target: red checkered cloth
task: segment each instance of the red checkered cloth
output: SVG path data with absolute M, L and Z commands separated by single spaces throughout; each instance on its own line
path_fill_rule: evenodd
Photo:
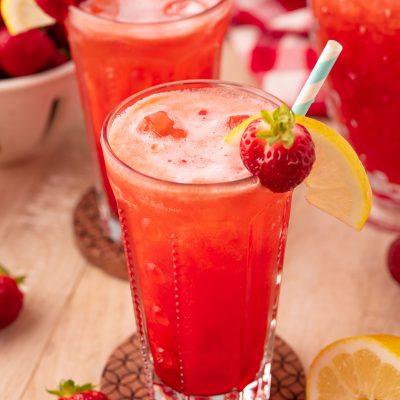
M 292 105 L 306 80 L 317 59 L 317 55 L 312 48 L 308 36 L 312 18 L 309 8 L 295 8 L 304 4 L 304 0 L 245 0 L 236 0 L 236 4 L 229 37 L 235 50 L 247 63 L 248 68 L 254 73 L 261 88 L 266 91 L 284 100 L 287 104 Z M 325 101 L 325 90 L 322 89 L 308 114 L 322 116 L 326 114 Z

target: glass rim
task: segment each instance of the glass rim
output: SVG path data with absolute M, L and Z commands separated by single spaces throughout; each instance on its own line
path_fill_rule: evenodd
M 249 85 L 241 84 L 236 82 L 214 79 L 195 79 L 187 80 L 175 81 L 161 84 L 147 88 L 130 96 L 117 105 L 107 116 L 103 124 L 100 140 L 102 149 L 104 155 L 108 154 L 120 167 L 130 175 L 135 175 L 150 182 L 154 182 L 158 184 L 166 184 L 177 187 L 199 188 L 221 186 L 228 187 L 246 184 L 254 184 L 255 180 L 259 181 L 256 176 L 250 175 L 244 178 L 230 181 L 197 183 L 185 182 L 176 182 L 155 177 L 142 172 L 130 166 L 120 159 L 113 150 L 108 140 L 108 136 L 114 119 L 124 111 L 128 105 L 133 105 L 136 101 L 144 98 L 151 94 L 155 94 L 159 92 L 163 89 L 186 86 L 201 85 L 219 86 L 239 89 L 251 94 L 258 96 L 266 100 L 270 101 L 278 106 L 285 104 L 281 99 L 267 92 Z
M 123 21 L 117 20 L 103 16 L 92 14 L 86 10 L 82 9 L 78 6 L 72 5 L 68 6 L 81 13 L 82 13 L 100 21 L 118 24 L 142 27 L 154 25 L 159 26 L 165 26 L 171 24 L 171 25 L 178 22 L 191 20 L 194 19 L 199 18 L 212 12 L 220 7 L 226 3 L 232 3 L 233 0 L 219 0 L 217 3 L 206 9 L 198 13 L 191 15 L 185 16 L 181 18 L 167 20 L 157 21 L 145 21 L 141 22 L 139 21 L 135 22 L 129 21 Z

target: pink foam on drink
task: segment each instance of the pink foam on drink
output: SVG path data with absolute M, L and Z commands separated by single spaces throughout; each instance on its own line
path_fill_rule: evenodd
M 111 128 L 109 138 L 111 148 L 121 160 L 134 169 L 148 175 L 170 181 L 185 183 L 211 183 L 232 181 L 248 177 L 249 173 L 241 161 L 238 142 L 224 144 L 222 140 L 230 130 L 235 116 L 254 115 L 262 109 L 271 108 L 269 103 L 247 94 L 238 95 L 238 91 L 225 88 L 198 88 L 167 92 L 152 95 L 136 103 L 115 119 Z M 161 112 L 165 113 L 173 122 L 174 128 L 186 131 L 187 137 L 174 137 L 173 135 L 157 134 L 148 129 L 143 129 L 145 122 L 150 116 Z
M 157 22 L 178 19 L 198 14 L 218 3 L 220 0 L 86 0 L 79 6 L 84 10 L 102 17 L 108 18 L 112 18 L 118 21 L 141 23 Z

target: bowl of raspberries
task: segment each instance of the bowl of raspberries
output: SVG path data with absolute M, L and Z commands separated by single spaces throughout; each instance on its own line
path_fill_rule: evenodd
M 64 27 L 61 23 L 56 23 L 40 28 L 35 28 L 16 34 L 9 31 L 0 13 L 0 165 L 9 164 L 33 157 L 63 131 L 72 127 L 80 117 L 80 110 L 78 94 L 74 71 L 74 66 L 70 58 L 68 43 Z

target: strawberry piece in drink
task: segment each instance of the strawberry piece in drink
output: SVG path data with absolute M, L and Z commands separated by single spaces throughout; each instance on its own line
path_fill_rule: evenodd
M 165 111 L 157 111 L 157 112 L 147 115 L 142 122 L 140 127 L 142 131 L 146 132 L 150 132 L 161 137 L 170 136 L 177 138 L 183 138 L 187 136 L 187 132 L 182 129 L 174 127 L 174 122 Z
M 232 115 L 234 116 L 230 116 L 227 122 L 228 127 L 231 129 L 235 128 L 238 125 L 246 119 L 249 118 L 249 115 Z

